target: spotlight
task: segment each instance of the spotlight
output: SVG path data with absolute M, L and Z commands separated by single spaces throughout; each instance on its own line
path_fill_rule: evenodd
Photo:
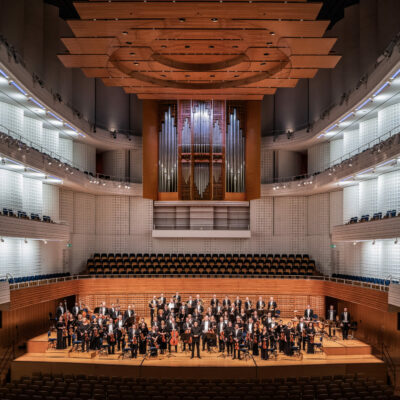
M 46 244 L 48 243 L 47 240 L 44 240 L 43 243 Z
M 186 21 L 186 18 L 179 18 L 179 22 L 183 23 L 184 22 Z
M 357 243 L 358 242 L 353 242 L 354 247 Z

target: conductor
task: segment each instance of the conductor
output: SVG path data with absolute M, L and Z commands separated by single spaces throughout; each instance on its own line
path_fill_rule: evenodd
M 194 324 L 191 329 L 192 345 L 192 353 L 191 357 L 192 359 L 194 358 L 195 346 L 197 349 L 197 357 L 200 358 L 200 337 L 202 333 L 201 328 L 197 320 L 195 320 Z

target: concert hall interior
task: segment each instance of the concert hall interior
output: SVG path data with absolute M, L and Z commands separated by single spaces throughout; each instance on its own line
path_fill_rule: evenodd
M 0 0 L 0 399 L 13 400 L 269 400 L 325 400 L 400 399 L 400 117 L 400 11 L 398 0 Z

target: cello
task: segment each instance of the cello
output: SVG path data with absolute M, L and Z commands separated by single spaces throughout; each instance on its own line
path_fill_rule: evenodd
M 173 346 L 178 346 L 179 339 L 179 335 L 177 330 L 172 330 L 171 332 L 170 345 Z

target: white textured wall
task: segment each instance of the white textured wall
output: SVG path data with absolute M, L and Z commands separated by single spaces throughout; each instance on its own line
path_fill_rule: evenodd
M 395 171 L 390 173 L 384 174 L 379 176 L 377 180 L 377 187 L 378 197 L 377 201 L 378 205 L 378 209 L 384 213 L 389 210 L 397 210 L 398 214 L 400 211 L 400 171 Z
M 359 127 L 359 145 L 361 146 L 367 144 L 371 142 L 378 137 L 378 118 L 373 118 L 366 121 L 360 122 Z
M 23 175 L 17 172 L 0 169 L 0 209 L 7 208 L 15 210 L 22 210 L 23 206 Z
M 250 210 L 252 235 L 251 239 L 162 239 L 152 238 L 152 201 L 137 197 L 111 196 L 95 196 L 61 189 L 60 194 L 60 219 L 70 219 L 73 213 L 72 230 L 72 247 L 69 251 L 70 255 L 71 272 L 78 273 L 84 269 L 88 258 L 95 252 L 126 252 L 130 253 L 141 252 L 189 252 L 286 253 L 308 253 L 319 263 L 319 267 L 329 274 L 330 262 L 329 214 L 330 198 L 329 194 L 306 197 L 282 197 L 278 198 L 266 197 L 252 201 Z
M 352 217 L 359 216 L 359 188 L 357 184 L 353 186 L 343 188 L 343 224 L 347 223 Z
M 92 146 L 88 145 L 84 143 L 77 142 L 73 142 L 73 161 L 74 165 L 78 167 L 80 170 L 95 173 L 96 171 L 96 149 Z
M 71 139 L 63 138 L 59 138 L 59 152 L 60 158 L 63 162 L 67 162 L 68 164 L 72 164 L 73 162 L 73 142 Z
M 120 179 L 125 179 L 128 175 L 128 168 L 127 170 L 128 162 L 128 150 L 113 150 L 111 151 L 107 151 L 102 153 L 103 161 L 103 166 L 104 174 L 113 177 Z
M 310 174 L 322 171 L 329 167 L 330 155 L 330 147 L 329 142 L 324 142 L 311 147 L 308 150 L 308 173 Z
M 10 132 L 4 132 L 10 134 L 13 136 L 17 135 L 22 136 L 23 130 L 23 121 L 24 117 L 23 113 L 23 109 L 6 103 L 0 102 L 0 130 L 10 130 Z
M 339 163 L 339 159 L 343 156 L 343 139 L 336 139 L 338 140 L 333 140 L 329 142 L 330 148 L 330 165 L 334 165 L 338 163 Z
M 388 133 L 392 130 L 396 130 L 396 134 L 400 129 L 400 103 L 397 103 L 383 109 L 378 112 L 378 135 L 380 136 Z
M 142 145 L 140 144 L 137 148 L 130 150 L 130 175 L 131 181 L 137 183 L 141 183 L 142 181 Z
M 352 129 L 354 130 L 345 131 L 343 134 L 343 155 L 345 156 L 352 152 L 356 151 L 359 147 L 359 130 L 357 129 Z
M 265 183 L 270 182 L 272 182 L 273 178 L 274 171 L 273 167 L 274 157 L 273 153 L 274 154 L 273 150 L 269 150 L 267 146 L 263 145 L 263 141 L 262 140 L 261 155 L 261 182 Z

